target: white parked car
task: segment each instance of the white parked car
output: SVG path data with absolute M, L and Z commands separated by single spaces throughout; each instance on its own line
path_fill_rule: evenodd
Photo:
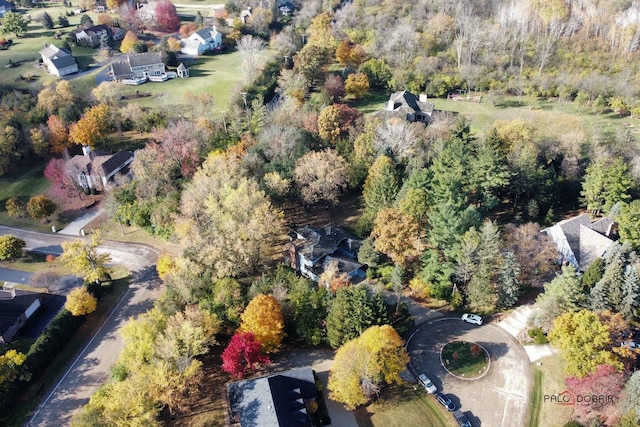
M 482 317 L 478 315 L 474 314 L 466 313 L 462 315 L 461 319 L 466 322 L 477 325 L 482 325 L 483 321 Z
M 421 374 L 417 377 L 419 382 L 425 389 L 429 394 L 433 394 L 437 392 L 437 388 L 425 374 Z

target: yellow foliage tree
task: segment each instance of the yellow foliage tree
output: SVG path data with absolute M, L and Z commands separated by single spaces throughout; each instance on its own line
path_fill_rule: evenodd
M 175 270 L 176 266 L 175 261 L 171 255 L 165 253 L 165 254 L 160 255 L 157 261 L 156 269 L 160 278 L 164 281 L 171 272 Z
M 63 263 L 71 269 L 74 274 L 89 282 L 98 282 L 108 275 L 108 269 L 106 265 L 111 259 L 109 253 L 99 253 L 98 248 L 101 242 L 99 233 L 94 233 L 90 243 L 80 240 L 70 241 L 62 243 L 63 253 L 60 258 Z
M 389 256 L 396 265 L 405 265 L 410 258 L 417 256 L 419 252 L 413 243 L 416 239 L 418 235 L 418 226 L 412 217 L 403 213 L 398 208 L 386 208 L 379 211 L 374 222 L 374 226 L 371 235 L 374 239 L 374 245 L 377 250 Z
M 359 337 L 346 343 L 338 349 L 329 376 L 328 389 L 330 393 L 330 398 L 344 404 L 347 409 L 353 410 L 358 406 L 367 403 L 372 395 L 379 391 L 379 386 L 382 381 L 388 384 L 401 382 L 400 374 L 410 359 L 404 348 L 404 341 L 390 325 L 381 326 L 373 326 L 364 331 Z
M 80 316 L 92 313 L 97 307 L 97 299 L 90 293 L 89 293 L 86 287 L 82 286 L 72 290 L 67 296 L 65 304 L 65 308 L 74 316 Z
M 72 125 L 69 131 L 69 139 L 75 143 L 91 147 L 95 147 L 96 143 L 102 140 L 106 137 L 108 129 L 108 121 L 110 114 L 110 110 L 108 106 L 104 104 L 98 104 L 87 111 L 79 121 Z
M 363 73 L 356 73 L 348 75 L 345 85 L 345 90 L 347 94 L 352 96 L 357 99 L 368 93 L 370 89 L 370 85 L 367 76 Z
M 178 52 L 180 49 L 180 41 L 177 39 L 173 37 L 169 37 L 167 41 L 167 49 L 172 52 Z
M 122 53 L 127 53 L 133 50 L 134 47 L 139 41 L 138 37 L 133 31 L 129 30 L 125 35 L 121 43 L 120 49 Z
M 263 349 L 266 353 L 277 351 L 284 336 L 284 324 L 281 307 L 276 298 L 271 295 L 258 294 L 252 299 L 241 316 L 242 322 L 239 329 L 240 332 L 252 332 L 256 340 L 262 345 Z

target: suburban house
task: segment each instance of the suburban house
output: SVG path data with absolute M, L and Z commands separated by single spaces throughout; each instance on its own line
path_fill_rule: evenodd
M 77 63 L 71 54 L 67 53 L 66 51 L 48 43 L 45 43 L 45 47 L 39 52 L 49 74 L 57 76 L 62 76 L 78 72 L 79 71 Z
M 304 276 L 317 282 L 320 276 L 330 264 L 337 264 L 339 274 L 345 273 L 350 281 L 357 282 L 365 277 L 365 267 L 357 261 L 357 255 L 362 242 L 334 225 L 328 225 L 322 228 L 318 228 L 308 225 L 289 233 L 290 241 L 287 245 L 286 254 L 287 260 L 291 267 Z
M 128 167 L 134 158 L 133 153 L 125 150 L 121 150 L 114 154 L 103 154 L 98 152 L 94 152 L 86 145 L 83 149 L 83 155 L 76 155 L 70 161 L 68 167 L 70 173 L 76 177 L 78 185 L 85 190 L 92 189 L 99 191 L 104 190 L 107 186 L 109 181 L 118 173 L 126 174 Z
M 413 122 L 430 123 L 434 109 L 434 105 L 428 102 L 425 94 L 416 95 L 407 91 L 400 91 L 391 94 L 384 109 L 376 113 L 375 116 L 383 120 L 388 120 L 392 118 L 397 118 Z
M 180 52 L 189 55 L 198 56 L 210 51 L 213 51 L 220 48 L 222 44 L 222 36 L 216 29 L 215 25 L 211 27 L 206 27 L 195 32 L 188 37 L 188 38 L 181 41 L 181 45 Z
M 85 45 L 94 48 L 100 46 L 101 37 L 105 36 L 114 41 L 123 40 L 125 33 L 121 28 L 115 27 L 108 27 L 105 25 L 97 25 L 84 29 L 80 28 L 75 31 L 75 37 L 78 44 Z
M 296 8 L 295 4 L 288 0 L 278 0 L 277 5 L 278 9 L 279 9 L 282 16 L 288 16 L 292 15 Z
M 0 344 L 4 344 L 8 343 L 29 318 L 42 306 L 41 294 L 17 290 L 15 288 L 10 290 L 0 290 Z
M 150 21 L 155 20 L 157 16 L 156 13 L 157 1 L 153 1 L 146 3 L 137 3 L 137 15 L 141 20 L 146 22 Z
M 307 367 L 282 372 L 263 377 L 235 382 L 228 385 L 227 390 L 230 404 L 229 425 L 234 426 L 284 427 L 307 426 L 313 426 L 310 415 L 317 407 L 316 399 L 317 395 L 313 370 Z
M 612 220 L 606 217 L 592 223 L 588 214 L 583 214 L 560 222 L 541 231 L 549 235 L 553 241 L 562 257 L 561 262 L 571 264 L 579 272 L 584 272 L 589 265 L 597 258 L 602 256 L 606 251 L 614 242 L 610 237 L 614 224 Z
M 14 10 L 14 5 L 6 0 L 0 0 L 0 18 L 4 17 L 4 16 L 6 12 L 10 12 Z
M 161 52 L 154 53 L 146 52 L 148 53 L 130 54 L 125 56 L 125 60 L 113 62 L 110 66 L 110 72 L 114 80 L 119 81 L 129 79 L 136 79 L 154 77 L 159 77 L 165 74 L 165 66 Z

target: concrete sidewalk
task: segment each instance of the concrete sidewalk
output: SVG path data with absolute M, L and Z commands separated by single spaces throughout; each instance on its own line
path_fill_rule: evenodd
M 103 213 L 104 209 L 101 207 L 94 210 L 88 212 L 80 216 L 70 223 L 63 229 L 58 232 L 59 234 L 75 236 L 81 236 L 81 230 Z

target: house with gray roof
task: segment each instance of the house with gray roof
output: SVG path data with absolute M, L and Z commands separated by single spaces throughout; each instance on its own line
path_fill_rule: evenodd
M 319 228 L 308 225 L 297 229 L 289 234 L 290 240 L 287 246 L 286 256 L 290 266 L 305 277 L 317 282 L 321 274 L 332 264 L 337 266 L 339 274 L 345 273 L 350 281 L 357 282 L 365 277 L 365 267 L 357 261 L 357 255 L 362 244 L 360 240 L 350 235 L 338 227 L 332 224 Z
M 42 301 L 39 293 L 35 293 L 13 289 L 7 290 L 0 290 L 0 344 L 5 344 L 11 341 L 14 336 L 25 323 L 42 305 Z
M 90 189 L 101 191 L 107 188 L 109 181 L 113 179 L 117 174 L 127 172 L 129 166 L 132 162 L 134 158 L 133 152 L 121 150 L 113 154 L 94 152 L 90 148 L 85 146 L 82 155 L 77 155 L 72 158 L 67 166 L 71 175 L 76 176 L 78 185 L 85 190 Z
M 94 48 L 100 46 L 101 38 L 106 37 L 115 41 L 124 39 L 125 32 L 121 28 L 115 27 L 108 27 L 105 25 L 97 25 L 90 27 L 77 29 L 74 34 L 77 42 L 82 45 L 85 45 Z
M 407 91 L 399 91 L 390 95 L 384 110 L 378 111 L 375 116 L 385 121 L 394 118 L 413 122 L 430 123 L 434 108 L 434 104 L 427 102 L 427 96 L 424 94 L 416 95 Z
M 615 242 L 610 238 L 614 224 L 612 220 L 606 217 L 592 223 L 589 214 L 583 214 L 578 216 L 564 220 L 556 224 L 541 231 L 550 236 L 562 257 L 561 262 L 571 264 L 579 272 L 584 272 L 589 265 L 597 258 L 602 257 L 606 250 Z
M 235 382 L 227 386 L 230 412 L 228 425 L 234 426 L 287 427 L 313 427 L 310 416 L 310 409 L 316 403 L 317 391 L 315 385 L 315 379 L 311 368 L 307 367 L 282 372 L 263 377 Z
M 216 29 L 215 25 L 211 27 L 205 27 L 195 32 L 188 37 L 180 42 L 180 52 L 184 54 L 196 56 L 219 49 L 222 44 L 222 36 Z
M 158 52 L 145 52 L 147 53 L 130 54 L 126 55 L 124 60 L 113 62 L 110 66 L 110 73 L 114 81 L 119 81 L 133 79 L 143 79 L 153 77 L 159 77 L 165 75 L 165 66 L 162 53 Z
M 41 56 L 43 64 L 46 66 L 48 73 L 57 76 L 62 76 L 78 72 L 78 64 L 70 53 L 53 45 L 46 43 L 43 49 L 39 52 Z

